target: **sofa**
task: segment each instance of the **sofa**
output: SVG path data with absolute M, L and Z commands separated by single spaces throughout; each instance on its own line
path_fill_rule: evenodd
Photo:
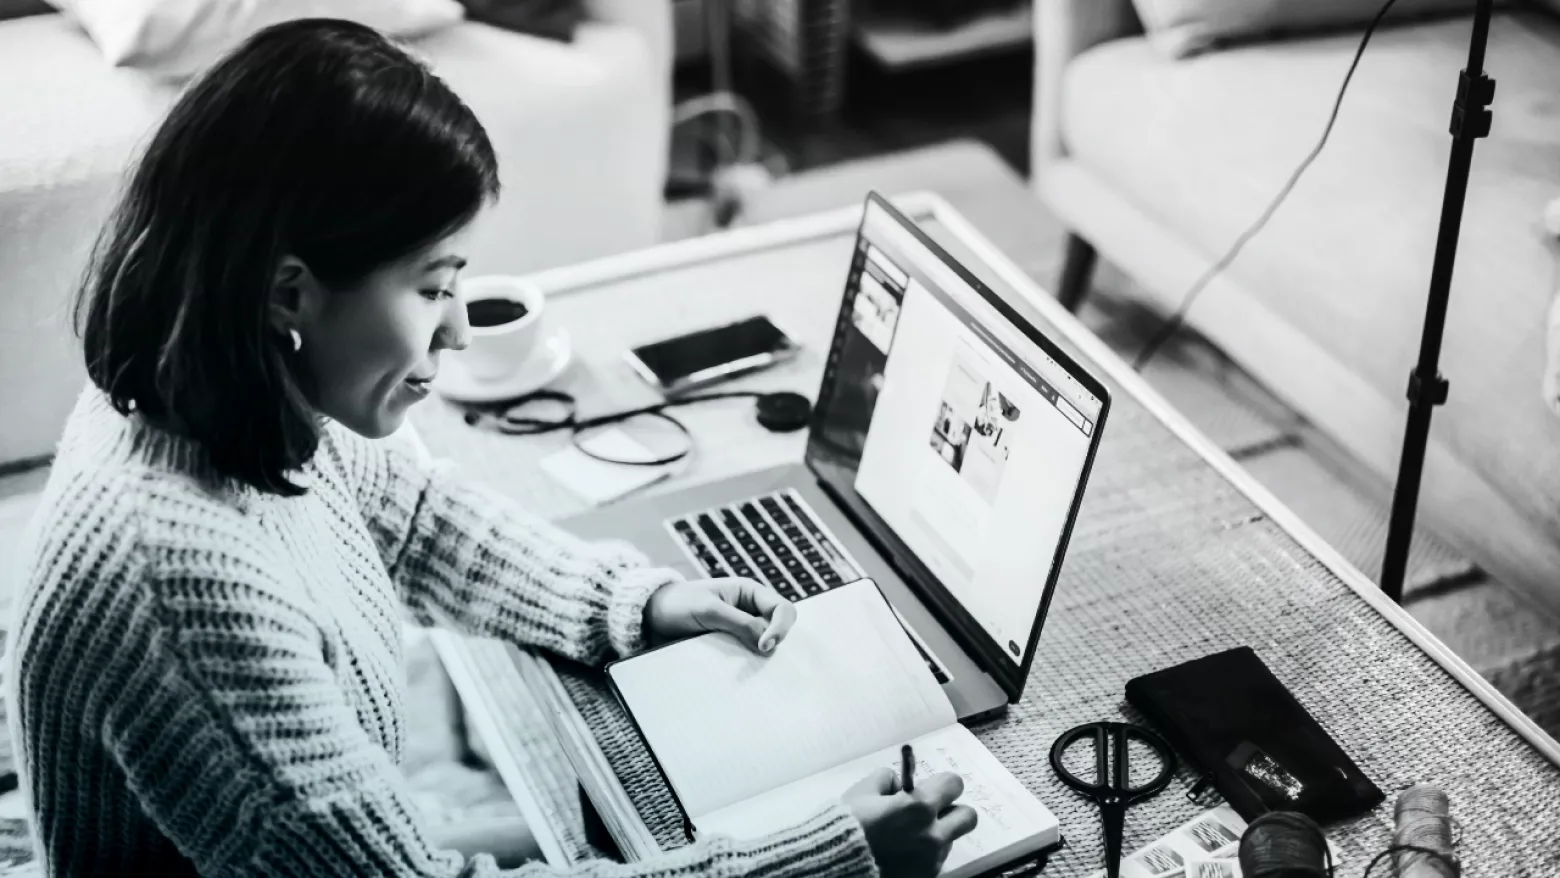
M 587 0 L 588 18 L 568 44 L 466 22 L 411 43 L 471 106 L 485 125 L 499 154 L 504 195 L 476 232 L 467 275 L 526 271 L 650 245 L 658 241 L 668 156 L 672 47 L 671 0 Z M 61 14 L 43 14 L 0 21 L 0 472 L 49 456 L 85 375 L 66 310 L 86 257 L 130 158 L 176 95 L 176 87 L 107 63 L 90 40 Z
M 1071 232 L 1057 295 L 1074 304 L 1087 291 L 1097 256 L 1127 275 L 1135 294 L 1168 315 L 1195 279 L 1252 223 L 1318 139 L 1363 29 L 1254 40 L 1174 61 L 1150 42 L 1130 0 L 1036 0 L 1032 186 Z M 1417 357 L 1450 147 L 1448 125 L 1459 72 L 1466 64 L 1472 16 L 1389 23 L 1372 37 L 1325 150 L 1266 227 L 1189 311 L 1188 322 L 1390 484 L 1402 453 L 1408 375 Z M 1560 18 L 1536 4 L 1510 0 L 1497 8 L 1485 68 L 1497 83 L 1492 132 L 1475 149 L 1441 362 L 1451 398 L 1436 411 L 1418 515 L 1491 574 L 1560 609 L 1560 423 L 1540 394 L 1547 365 L 1546 322 L 1557 280 L 1555 250 L 1542 224 L 1545 206 L 1560 193 Z

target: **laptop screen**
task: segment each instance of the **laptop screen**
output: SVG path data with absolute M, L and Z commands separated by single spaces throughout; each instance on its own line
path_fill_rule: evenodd
M 1000 300 L 876 198 L 869 199 L 852 261 L 841 313 L 809 444 L 808 461 L 897 553 L 906 550 L 978 627 L 1011 667 L 1027 666 L 1092 454 L 1106 401 L 1075 376 L 1077 367 L 1044 350 L 1035 333 Z

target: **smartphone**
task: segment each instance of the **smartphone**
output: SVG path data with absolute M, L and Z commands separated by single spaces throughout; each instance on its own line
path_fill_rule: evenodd
M 628 363 L 639 376 L 669 396 L 684 393 L 742 374 L 788 361 L 799 352 L 801 347 L 765 317 L 757 316 L 734 323 L 702 330 L 636 347 L 624 354 Z

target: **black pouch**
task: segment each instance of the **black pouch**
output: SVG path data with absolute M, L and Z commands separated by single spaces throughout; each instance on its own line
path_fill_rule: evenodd
M 1268 811 L 1298 811 L 1323 824 L 1358 815 L 1384 801 L 1384 795 L 1362 772 L 1249 647 L 1238 647 L 1133 679 L 1126 684 L 1126 699 L 1152 722 L 1189 765 L 1203 775 L 1190 797 L 1211 783 L 1237 813 L 1249 821 Z

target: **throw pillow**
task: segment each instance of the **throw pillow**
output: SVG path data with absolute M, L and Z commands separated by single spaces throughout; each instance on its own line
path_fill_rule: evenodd
M 1231 41 L 1317 30 L 1362 27 L 1374 19 L 1384 0 L 1132 0 L 1152 43 L 1173 58 L 1184 58 Z M 1398 0 L 1388 15 L 1388 20 L 1452 13 L 1472 13 L 1475 0 Z M 1559 6 L 1560 0 L 1546 0 Z
M 570 43 L 577 25 L 586 17 L 581 0 L 461 0 L 470 19 L 506 29 Z
M 0 21 L 51 12 L 52 8 L 42 0 L 0 0 Z
M 463 10 L 457 0 L 50 0 L 58 8 L 78 22 L 112 65 L 141 70 L 160 77 L 183 78 L 198 72 L 262 28 L 288 20 L 322 17 L 357 21 L 394 37 L 417 37 L 452 25 L 463 19 Z

